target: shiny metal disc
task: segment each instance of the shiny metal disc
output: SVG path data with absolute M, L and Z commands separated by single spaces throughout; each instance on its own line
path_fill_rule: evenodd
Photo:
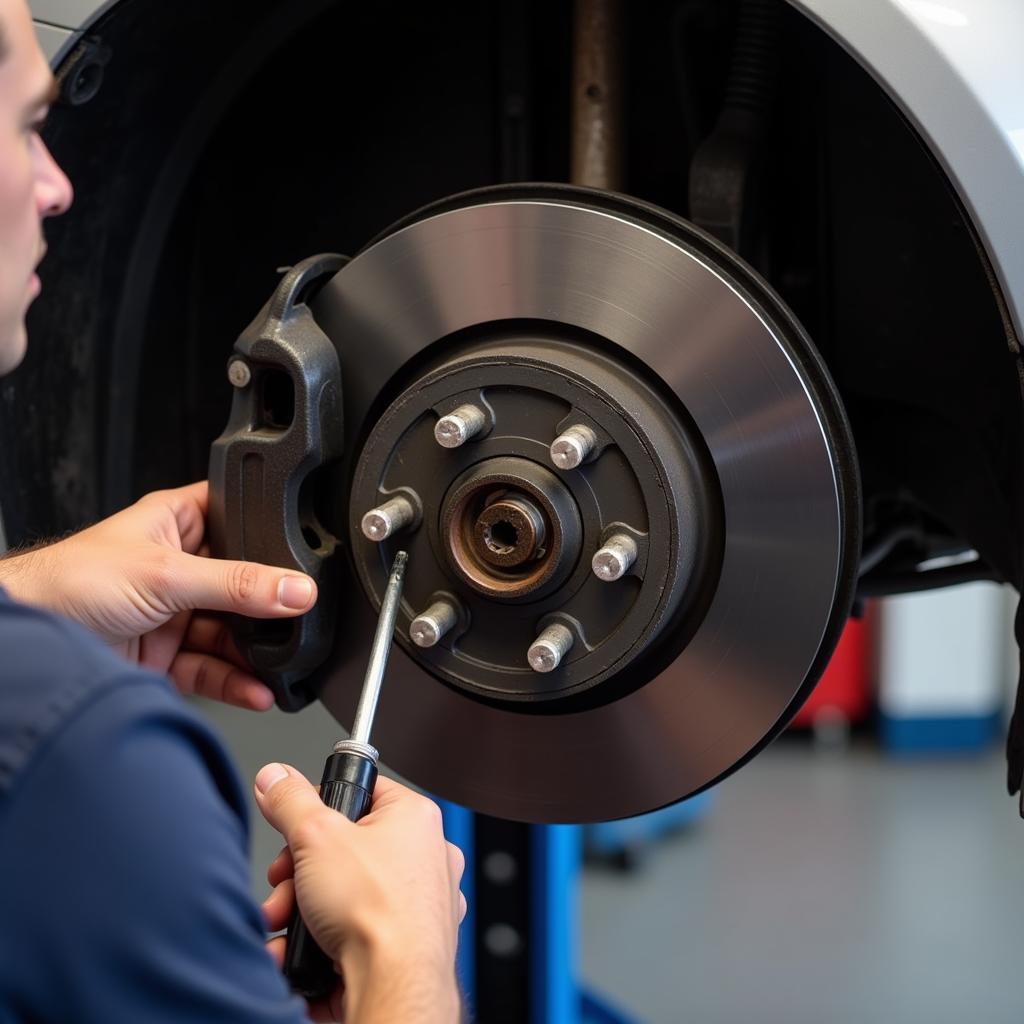
M 373 734 L 385 763 L 418 785 L 442 797 L 495 816 L 534 822 L 584 822 L 639 814 L 691 795 L 736 768 L 768 741 L 802 702 L 833 646 L 850 601 L 859 515 L 852 445 L 835 393 L 815 353 L 779 300 L 734 257 L 680 220 L 632 201 L 579 190 L 525 187 L 465 196 L 420 213 L 364 250 L 339 272 L 317 299 L 316 314 L 342 353 L 350 439 L 367 428 L 372 404 L 398 370 L 430 344 L 476 325 L 513 318 L 570 324 L 608 339 L 637 356 L 677 394 L 703 436 L 720 481 L 725 518 L 724 558 L 716 590 L 699 629 L 671 665 L 645 685 L 605 707 L 565 714 L 525 713 L 482 703 L 433 679 L 396 646 Z M 323 701 L 345 727 L 351 722 L 374 610 L 354 583 Z

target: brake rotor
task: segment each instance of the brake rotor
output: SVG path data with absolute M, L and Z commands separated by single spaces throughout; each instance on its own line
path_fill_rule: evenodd
M 687 223 L 637 201 L 573 187 L 519 186 L 466 194 L 422 210 L 385 233 L 340 270 L 314 300 L 315 317 L 341 353 L 347 439 L 357 447 L 344 504 L 352 565 L 369 602 L 350 600 L 321 699 L 341 723 L 350 723 L 362 676 L 362 653 L 395 551 L 411 553 L 395 652 L 375 725 L 374 738 L 390 767 L 430 792 L 490 815 L 532 822 L 591 822 L 646 812 L 696 793 L 741 765 L 778 732 L 810 691 L 833 648 L 850 607 L 859 540 L 859 496 L 852 442 L 835 389 L 809 340 L 780 300 L 736 257 Z

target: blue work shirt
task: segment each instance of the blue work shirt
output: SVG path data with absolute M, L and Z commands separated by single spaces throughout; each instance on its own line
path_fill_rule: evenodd
M 162 677 L 133 668 L 76 624 L 14 603 L 0 589 L 0 1022 L 96 1022 L 102 1024 L 181 1022 L 292 1024 L 306 1020 L 304 1003 L 292 995 L 264 947 L 264 922 L 248 891 L 248 825 L 242 788 L 221 742 Z

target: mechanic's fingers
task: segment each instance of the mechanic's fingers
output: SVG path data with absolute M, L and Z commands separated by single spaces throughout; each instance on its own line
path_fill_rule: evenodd
M 180 497 L 182 501 L 194 502 L 205 518 L 208 511 L 208 504 L 209 488 L 207 480 L 201 480 L 190 484 L 171 489 L 170 493 L 176 497 Z
M 341 1022 L 343 1018 L 344 984 L 340 976 L 337 985 L 329 999 L 307 1004 L 309 1020 L 316 1022 Z M 283 968 L 286 953 L 287 943 L 286 936 L 274 936 L 266 942 L 266 949 L 279 970 Z
M 449 842 L 446 844 L 449 870 L 452 879 L 457 885 L 461 880 L 465 866 L 465 858 L 463 853 L 460 848 Z
M 170 488 L 166 488 L 150 492 L 140 499 L 140 503 L 159 501 L 169 504 L 174 510 L 183 505 L 194 505 L 205 518 L 208 510 L 209 488 L 207 480 L 201 480 L 186 485 Z
M 282 935 L 271 938 L 265 944 L 267 950 L 270 955 L 279 969 L 283 968 L 286 949 L 286 937 Z
M 375 785 L 372 803 L 372 811 L 376 812 L 411 801 L 427 800 L 428 798 L 393 779 L 380 774 Z
M 338 976 L 335 988 L 331 995 L 326 999 L 319 1001 L 307 1003 L 310 1020 L 316 1022 L 330 1022 L 336 1024 L 345 1020 L 344 1013 L 344 998 L 345 988 L 343 978 Z
M 310 837 L 318 822 L 323 823 L 326 814 L 335 827 L 356 827 L 343 816 L 327 809 L 321 801 L 317 790 L 293 767 L 277 763 L 271 763 L 263 767 L 256 776 L 254 789 L 257 804 L 269 824 L 282 834 L 294 852 Z M 305 831 L 299 828 L 305 823 Z
M 162 674 L 166 673 L 181 649 L 192 613 L 188 611 L 183 611 L 172 616 L 162 625 L 139 637 L 127 637 L 125 642 L 130 646 L 136 645 L 136 654 L 139 664 L 153 668 Z
M 328 1000 L 307 1004 L 310 1020 L 318 1024 L 338 1024 L 344 1020 L 342 1008 L 343 1000 L 343 986 L 339 985 L 336 994 Z
M 146 505 L 161 504 L 168 508 L 175 519 L 181 546 L 186 552 L 194 552 L 202 542 L 206 531 L 206 523 L 208 508 L 208 485 L 205 480 L 187 486 L 153 492 L 141 498 L 139 504 Z
M 290 850 L 286 845 L 270 864 L 267 871 L 267 881 L 272 886 L 278 885 L 287 878 L 294 877 L 294 864 Z
M 193 612 L 185 634 L 183 646 L 189 650 L 213 655 L 251 673 L 251 666 L 236 643 L 233 632 L 226 619 L 221 615 Z
M 223 617 L 215 614 L 183 613 L 192 615 L 178 656 L 190 654 L 212 655 L 217 660 L 234 666 L 241 671 L 226 678 L 225 683 L 228 688 L 224 693 L 204 693 L 203 695 L 252 710 L 267 710 L 273 705 L 273 695 L 270 689 L 253 675 L 250 664 L 237 645 L 232 630 Z
M 317 594 L 315 582 L 309 576 L 251 562 L 212 559 L 178 552 L 174 557 L 170 578 L 165 580 L 166 591 L 181 609 L 189 608 L 233 612 L 257 618 L 272 618 L 298 615 L 309 610 L 315 602 Z
M 266 922 L 266 931 L 273 932 L 286 927 L 291 916 L 295 902 L 294 889 L 294 883 L 292 879 L 286 879 L 274 888 L 270 894 L 264 901 L 261 908 Z
M 208 655 L 183 650 L 175 658 L 168 671 L 169 676 L 182 694 L 193 694 L 251 710 L 266 711 L 273 705 L 274 699 L 271 691 L 264 683 L 233 665 Z
M 465 857 L 460 848 L 451 843 L 447 843 L 447 854 L 450 877 L 457 890 L 456 901 L 456 907 L 459 921 L 460 925 L 467 912 L 467 901 L 462 891 L 457 888 L 463 876 L 465 865 Z

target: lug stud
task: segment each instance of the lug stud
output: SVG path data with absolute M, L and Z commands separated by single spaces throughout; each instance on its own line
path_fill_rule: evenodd
M 433 647 L 450 631 L 457 621 L 457 611 L 449 601 L 440 600 L 433 603 L 413 620 L 410 626 L 409 635 L 413 643 L 422 648 Z
M 416 512 L 411 502 L 403 497 L 395 497 L 366 513 L 361 519 L 361 529 L 364 536 L 369 540 L 376 542 L 382 542 L 399 530 L 411 524 L 415 518 Z
M 610 537 L 606 543 L 592 557 L 592 569 L 597 578 L 606 582 L 612 582 L 621 579 L 635 562 L 638 552 L 636 541 L 627 533 L 617 533 Z
M 528 663 L 535 672 L 546 673 L 555 670 L 573 645 L 573 634 L 566 626 L 556 623 L 545 628 L 531 645 L 527 654 Z
M 560 469 L 575 469 L 587 458 L 594 448 L 597 442 L 596 434 L 591 428 L 583 424 L 574 424 L 552 442 L 550 449 L 550 457 L 555 466 Z
M 482 430 L 486 424 L 487 417 L 483 410 L 473 404 L 465 404 L 439 419 L 435 425 L 434 434 L 437 443 L 445 448 L 453 449 L 461 446 Z

